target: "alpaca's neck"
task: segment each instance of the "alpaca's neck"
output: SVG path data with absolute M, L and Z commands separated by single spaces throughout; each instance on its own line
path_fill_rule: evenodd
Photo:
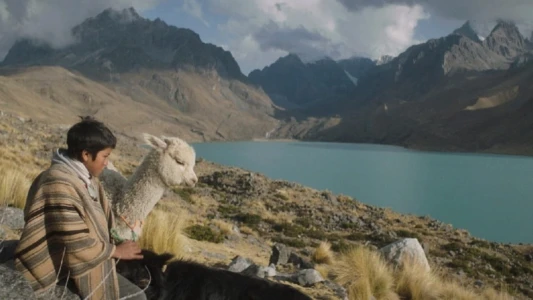
M 162 181 L 157 171 L 158 163 L 157 164 L 158 154 L 152 150 L 147 156 L 135 172 L 129 179 L 124 187 L 122 194 L 115 206 L 117 215 L 125 217 L 131 222 L 138 220 L 145 220 L 148 215 L 154 207 L 157 202 L 161 199 L 166 187 Z

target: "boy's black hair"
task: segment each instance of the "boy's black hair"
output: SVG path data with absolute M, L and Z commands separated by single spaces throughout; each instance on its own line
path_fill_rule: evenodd
M 98 152 L 108 148 L 115 149 L 117 140 L 110 129 L 101 122 L 89 116 L 83 117 L 79 116 L 82 120 L 71 127 L 67 134 L 67 147 L 68 145 L 67 153 L 69 157 L 80 160 L 82 159 L 81 155 L 84 150 L 90 153 L 93 160 L 96 158 Z

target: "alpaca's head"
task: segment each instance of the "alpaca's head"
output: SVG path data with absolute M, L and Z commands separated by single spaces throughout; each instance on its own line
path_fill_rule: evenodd
M 186 142 L 176 137 L 165 137 L 159 138 L 148 134 L 144 134 L 145 141 L 158 153 L 155 163 L 157 163 L 157 171 L 164 183 L 169 187 L 184 184 L 193 187 L 198 180 L 194 170 L 196 155 L 194 149 Z

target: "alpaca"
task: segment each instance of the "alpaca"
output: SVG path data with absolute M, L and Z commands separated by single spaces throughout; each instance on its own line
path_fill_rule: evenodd
M 162 196 L 166 188 L 183 184 L 194 187 L 198 180 L 194 170 L 196 155 L 194 149 L 186 142 L 176 137 L 164 137 L 160 138 L 144 133 L 144 140 L 153 148 L 145 157 L 132 176 L 126 181 L 118 172 L 108 169 L 103 172 L 100 177 L 107 195 L 109 195 L 116 221 L 116 228 L 112 228 L 112 234 L 116 240 L 137 240 L 142 234 L 142 223 Z
M 164 273 L 162 267 L 172 259 L 172 255 L 166 253 L 161 255 L 156 254 L 148 250 L 143 250 L 144 259 L 135 261 L 120 261 L 117 265 L 117 271 L 129 280 L 143 288 L 146 288 L 146 282 L 151 279 L 150 286 L 146 289 L 148 299 L 173 300 L 265 300 L 269 299 L 284 300 L 310 300 L 311 298 L 291 286 L 233 272 L 226 270 L 209 267 L 192 261 L 180 260 L 173 261 L 168 264 Z M 146 271 L 150 271 L 150 277 Z

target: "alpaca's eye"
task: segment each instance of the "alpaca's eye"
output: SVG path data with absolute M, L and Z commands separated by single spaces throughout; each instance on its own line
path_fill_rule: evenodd
M 176 162 L 180 165 L 185 165 L 184 161 L 178 160 L 180 159 L 175 159 Z

